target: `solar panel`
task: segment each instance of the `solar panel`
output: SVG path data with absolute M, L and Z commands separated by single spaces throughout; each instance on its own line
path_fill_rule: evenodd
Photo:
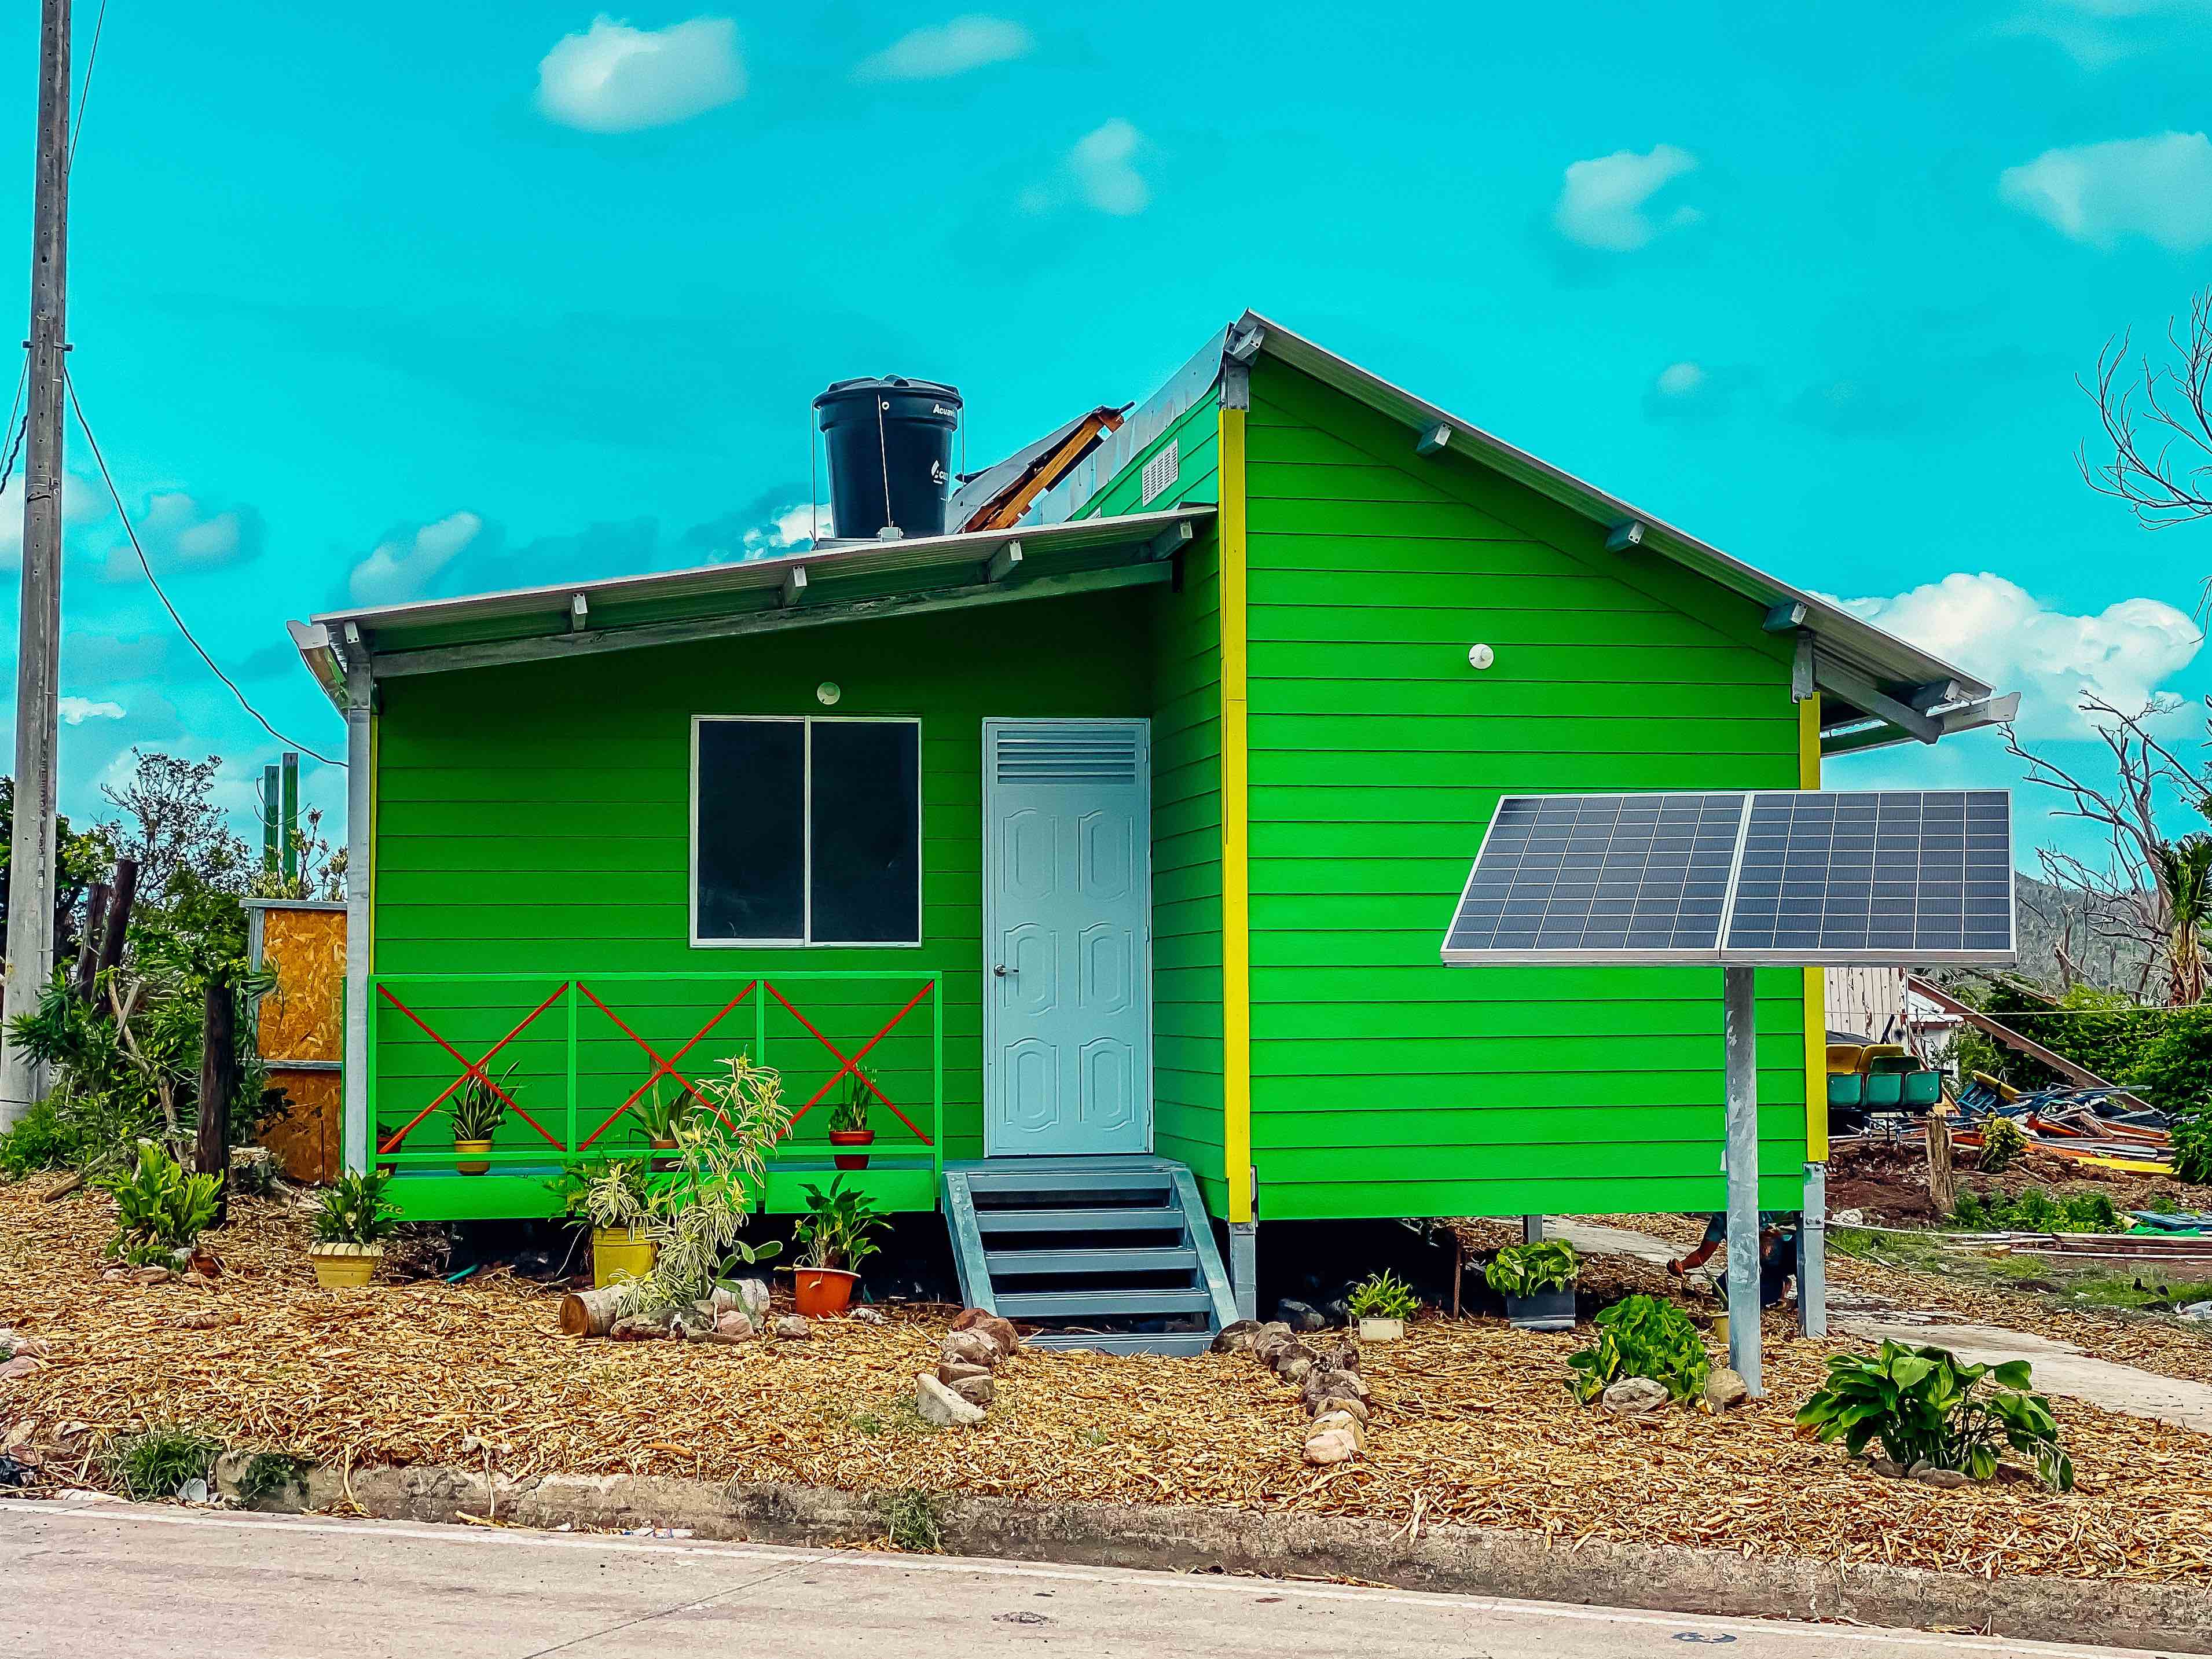
M 1446 964 L 1617 963 L 2008 963 L 2014 957 L 2008 793 L 2004 791 L 1841 793 L 1777 791 L 1503 797 L 1495 812 L 1442 947 Z

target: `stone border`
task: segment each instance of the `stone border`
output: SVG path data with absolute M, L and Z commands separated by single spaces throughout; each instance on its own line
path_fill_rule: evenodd
M 938 1497 L 946 1554 L 1181 1571 L 1213 1570 L 1271 1577 L 1352 1579 L 1408 1589 L 1698 1614 L 1850 1620 L 1889 1627 L 1981 1631 L 2000 1636 L 2212 1655 L 2212 1590 L 2190 1586 L 2029 1576 L 1992 1580 L 1920 1570 L 1591 1540 L 1572 1548 L 1522 1531 L 1437 1525 L 1409 1540 L 1402 1525 L 1340 1517 L 1179 1505 L 1042 1503 L 944 1493 Z M 662 1477 L 551 1475 L 520 1480 L 427 1465 L 340 1473 L 325 1466 L 258 1507 L 358 1512 L 380 1519 L 451 1523 L 465 1514 L 532 1527 L 601 1529 L 684 1528 L 699 1539 L 829 1546 L 884 1535 L 880 1495 L 786 1483 L 716 1483 Z

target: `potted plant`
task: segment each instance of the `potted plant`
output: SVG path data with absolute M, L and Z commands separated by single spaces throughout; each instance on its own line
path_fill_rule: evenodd
M 449 1111 L 459 1173 L 469 1176 L 485 1175 L 491 1167 L 488 1158 L 494 1136 L 503 1120 L 506 1109 L 506 1097 L 481 1073 L 471 1073 L 461 1086 Z
M 649 1095 L 632 1107 L 632 1115 L 655 1153 L 674 1154 L 678 1147 L 678 1133 L 684 1122 L 698 1109 L 699 1102 L 688 1088 L 678 1090 L 672 1098 L 664 1100 L 659 1081 L 653 1084 Z M 654 1172 L 665 1173 L 677 1169 L 679 1160 L 672 1156 L 653 1158 L 650 1166 Z
M 592 1225 L 593 1286 L 601 1287 L 623 1279 L 641 1280 L 653 1272 L 658 1249 L 647 1225 L 653 1211 L 653 1196 L 643 1163 L 635 1158 L 600 1158 L 566 1163 L 553 1185 L 567 1218 Z
M 1571 1330 L 1575 1322 L 1575 1285 L 1579 1263 L 1572 1245 L 1563 1240 L 1539 1240 L 1505 1248 L 1485 1267 L 1485 1279 L 1490 1288 L 1505 1298 L 1509 1322 L 1516 1328 L 1548 1331 Z
M 1358 1322 L 1358 1335 L 1362 1341 L 1384 1341 L 1402 1339 L 1406 1322 L 1419 1309 L 1419 1300 L 1408 1285 L 1392 1273 L 1386 1271 L 1374 1274 L 1354 1287 L 1346 1299 L 1349 1310 Z
M 872 1083 L 864 1072 L 856 1067 L 846 1077 L 844 1092 L 832 1110 L 828 1137 L 833 1147 L 866 1147 L 873 1142 L 874 1133 L 868 1122 Z M 836 1153 L 834 1157 L 835 1167 L 841 1170 L 856 1170 L 866 1169 L 870 1158 L 866 1152 Z
M 811 1185 L 805 1189 L 809 1211 L 797 1224 L 794 1236 L 801 1254 L 794 1270 L 796 1309 L 801 1315 L 817 1316 L 843 1312 L 859 1280 L 858 1264 L 879 1249 L 872 1235 L 889 1224 L 863 1192 L 845 1187 L 842 1176 L 835 1177 L 828 1191 Z
M 319 1285 L 325 1289 L 359 1288 L 369 1284 L 385 1253 L 384 1241 L 398 1224 L 399 1212 L 384 1195 L 391 1177 L 380 1171 L 344 1175 L 321 1193 L 313 1224 L 314 1242 L 310 1252 Z

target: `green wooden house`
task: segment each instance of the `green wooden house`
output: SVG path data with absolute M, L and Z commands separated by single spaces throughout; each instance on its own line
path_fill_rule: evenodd
M 1228 326 L 1008 528 L 831 545 L 783 558 L 324 615 L 293 633 L 349 725 L 351 896 L 345 1091 L 348 1164 L 388 1164 L 408 1214 L 453 1218 L 544 1214 L 547 1173 L 573 1151 L 643 1153 L 635 1112 L 743 1048 L 781 1071 L 799 1120 L 775 1165 L 767 1207 L 788 1212 L 830 1170 L 830 1116 L 857 1088 L 876 1135 L 858 1181 L 887 1209 L 945 1212 L 970 1296 L 1021 1318 L 1141 1321 L 1123 1345 L 1196 1340 L 1249 1300 L 1263 1223 L 1291 1219 L 1713 1210 L 1723 1204 L 1719 969 L 1625 969 L 1452 974 L 1437 944 L 1500 793 L 1814 786 L 1822 754 L 1942 736 L 2002 717 L 1990 686 L 1540 461 L 1255 314 Z M 1777 970 L 1761 976 L 1761 1206 L 1794 1211 L 1825 1154 L 1818 975 Z M 472 1066 L 513 1099 L 484 1175 L 459 1175 L 444 1115 Z

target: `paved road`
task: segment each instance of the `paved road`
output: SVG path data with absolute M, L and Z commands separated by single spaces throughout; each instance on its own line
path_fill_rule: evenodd
M 176 1508 L 0 1502 L 0 1555 L 9 1569 L 0 1613 L 0 1654 L 106 1659 L 890 1659 L 893 1656 L 1079 1654 L 1083 1657 L 1305 1654 L 1400 1659 L 1673 1659 L 1718 1647 L 1736 1659 L 2026 1659 L 2026 1656 L 2112 1656 L 2111 1650 L 1832 1626 L 1769 1624 L 1303 1583 L 889 1554 L 246 1515 Z

